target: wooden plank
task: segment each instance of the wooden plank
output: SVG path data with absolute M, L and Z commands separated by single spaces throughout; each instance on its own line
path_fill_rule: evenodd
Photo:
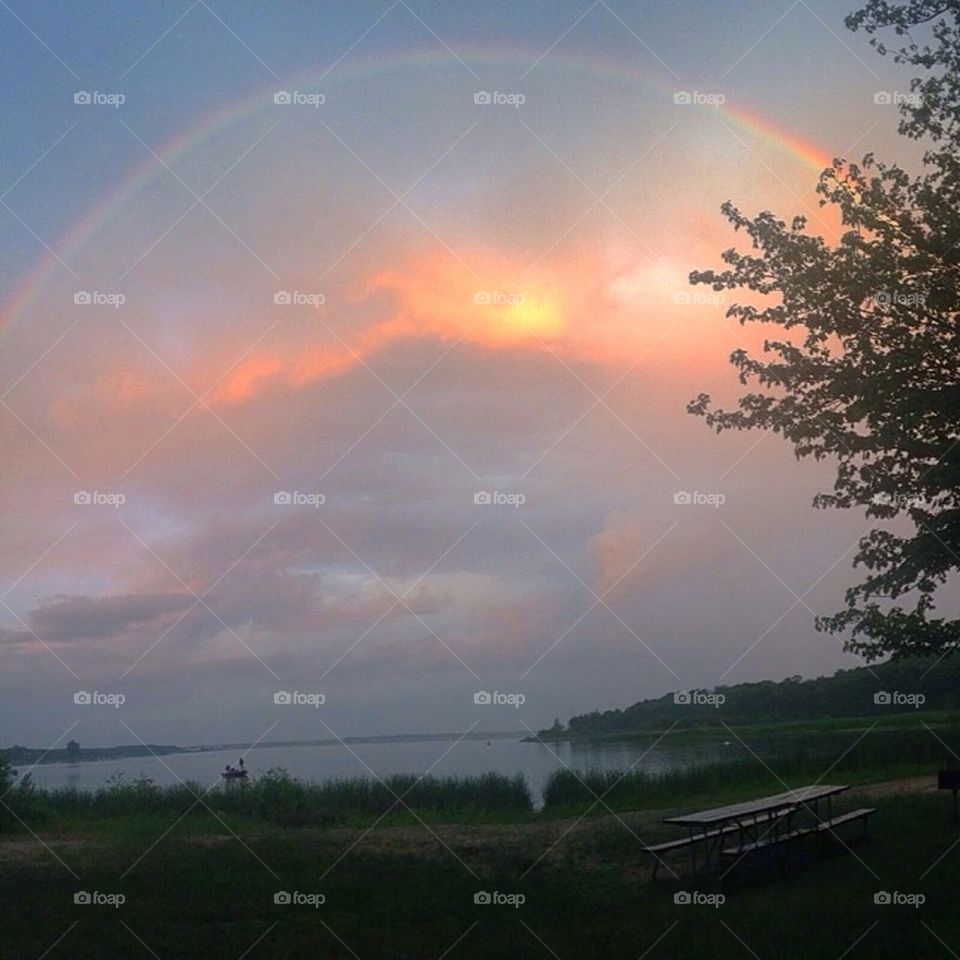
M 815 828 L 801 828 L 775 837 L 765 838 L 749 843 L 737 848 L 727 848 L 721 851 L 724 856 L 740 856 L 764 848 L 778 845 L 787 842 L 802 838 L 815 832 Z
M 822 785 L 816 784 L 787 791 L 782 793 L 754 800 L 724 806 L 688 814 L 665 818 L 663 823 L 691 826 L 704 826 L 779 809 L 789 808 L 837 794 L 848 789 L 848 785 Z
M 673 849 L 677 849 L 711 839 L 774 822 L 790 812 L 789 808 L 762 814 L 755 817 L 740 820 L 717 829 L 695 834 L 690 836 L 643 847 L 644 852 L 655 853 Z
M 845 823 L 860 819 L 865 819 L 877 810 L 874 808 L 862 808 L 847 813 L 836 816 L 826 821 L 819 823 L 816 828 L 819 831 L 826 831 Z
M 798 839 L 817 832 L 825 832 L 845 823 L 866 818 L 875 812 L 875 808 L 862 808 L 832 818 L 817 824 L 813 827 L 803 828 L 776 837 L 764 838 L 737 848 L 728 848 L 721 851 L 724 856 L 738 856 L 752 852 L 759 849 Z

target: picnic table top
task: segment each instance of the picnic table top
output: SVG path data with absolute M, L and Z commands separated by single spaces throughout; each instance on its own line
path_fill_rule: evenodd
M 848 789 L 848 785 L 813 784 L 765 797 L 688 814 L 666 818 L 663 823 L 695 826 L 704 826 L 806 803 L 839 793 Z

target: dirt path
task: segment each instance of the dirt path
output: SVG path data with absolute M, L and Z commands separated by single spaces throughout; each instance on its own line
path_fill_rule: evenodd
M 920 793 L 935 792 L 937 788 L 937 779 L 935 775 L 925 775 L 927 776 L 914 777 L 880 782 L 854 788 L 856 793 L 874 799 L 905 793 Z

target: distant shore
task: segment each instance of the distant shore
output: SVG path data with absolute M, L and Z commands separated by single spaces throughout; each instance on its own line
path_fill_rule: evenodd
M 0 750 L 0 754 L 14 767 L 18 766 L 92 762 L 179 754 L 227 751 L 244 751 L 253 749 L 316 746 L 335 746 L 342 743 L 353 744 L 429 742 L 465 740 L 523 740 L 527 731 L 509 731 L 505 732 L 487 732 L 381 735 L 320 739 L 259 742 L 242 742 L 188 746 L 152 744 L 138 744 L 103 747 L 82 747 L 71 753 L 65 748 L 31 748 L 17 745 Z

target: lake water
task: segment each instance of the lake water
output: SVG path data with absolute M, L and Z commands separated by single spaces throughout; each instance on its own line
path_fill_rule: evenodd
M 490 771 L 510 775 L 523 773 L 537 803 L 548 777 L 558 767 L 567 766 L 576 771 L 599 769 L 625 771 L 633 767 L 656 772 L 742 757 L 747 753 L 741 745 L 720 739 L 679 746 L 625 742 L 539 744 L 517 739 L 371 742 L 322 745 L 264 746 L 248 751 L 244 761 L 252 777 L 281 766 L 297 779 L 317 781 L 334 778 L 397 774 L 474 775 Z M 228 763 L 236 764 L 240 753 L 236 750 L 204 752 L 70 764 L 45 764 L 20 768 L 21 775 L 29 771 L 35 784 L 41 787 L 72 787 L 92 791 L 120 774 L 125 781 L 145 776 L 160 784 L 174 784 L 180 779 L 211 785 L 219 781 L 219 773 Z

